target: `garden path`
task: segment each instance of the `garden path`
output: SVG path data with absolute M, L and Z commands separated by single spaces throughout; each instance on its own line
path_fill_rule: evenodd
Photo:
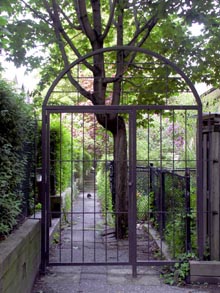
M 48 267 L 46 274 L 37 279 L 33 288 L 32 293 L 90 293 L 120 293 L 124 292 L 131 293 L 139 292 L 164 293 L 184 292 L 188 293 L 197 292 L 208 292 L 199 289 L 172 287 L 164 284 L 160 278 L 160 274 L 158 268 L 152 267 L 144 267 L 138 268 L 138 274 L 137 278 L 132 278 L 132 269 L 127 266 L 58 266 Z M 55 262 L 60 260 L 67 261 L 71 258 L 75 262 L 81 262 L 82 258 L 87 262 L 95 260 L 102 261 L 106 258 L 105 246 L 103 240 L 103 227 L 104 222 L 100 212 L 100 203 L 93 193 L 86 187 L 86 193 L 80 193 L 73 205 L 73 210 L 78 212 L 75 219 L 68 215 L 68 222 L 62 228 L 62 243 L 54 243 L 52 246 L 51 261 Z M 125 260 L 128 256 L 126 246 L 129 244 L 125 242 L 119 251 L 121 259 Z M 110 235 L 108 238 L 108 244 L 114 248 L 115 238 Z M 115 259 L 114 250 L 113 248 L 111 254 L 108 250 L 108 258 Z M 74 248 L 71 253 L 70 245 L 72 242 Z M 87 198 L 87 193 L 91 193 L 91 198 Z M 84 236 L 82 234 L 82 227 L 86 232 Z M 84 237 L 84 244 L 82 247 L 82 237 Z M 94 211 L 96 215 L 94 220 Z

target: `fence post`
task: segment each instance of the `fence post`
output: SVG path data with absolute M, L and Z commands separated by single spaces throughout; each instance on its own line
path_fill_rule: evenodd
M 165 226 L 165 172 L 162 170 L 160 170 L 159 173 L 160 174 L 159 177 L 160 182 L 159 197 L 158 203 L 159 213 L 158 218 L 159 222 L 159 226 L 161 239 L 163 239 L 163 237 Z
M 161 197 L 161 209 L 162 225 L 162 230 L 164 233 L 165 226 L 165 222 L 166 216 L 165 211 L 166 213 L 165 199 L 166 195 L 165 186 L 165 172 L 162 171 L 161 176 L 162 176 L 161 181 L 161 190 L 162 188 Z
M 109 166 L 108 165 L 109 169 L 110 173 L 109 171 L 110 188 L 112 196 L 112 203 L 113 209 L 115 212 L 115 199 L 116 201 L 115 195 L 116 197 L 115 192 L 115 180 L 114 175 L 115 177 L 114 170 L 114 161 L 112 161 L 114 160 L 110 161 Z
M 203 130 L 202 134 L 203 144 L 203 160 L 204 164 L 203 173 L 203 192 L 204 218 L 203 237 L 206 241 L 204 244 L 205 247 L 210 249 L 210 260 L 220 260 L 220 193 L 220 128 L 220 115 L 218 114 L 211 113 L 203 116 Z
M 149 191 L 152 192 L 153 192 L 153 179 L 154 181 L 153 174 L 153 165 L 154 164 L 150 163 L 149 167 L 150 173 L 150 177 L 149 175 L 150 179 L 149 186 Z
M 191 221 L 191 215 L 190 196 L 190 170 L 187 168 L 185 172 L 185 198 L 186 216 L 186 250 L 187 252 L 191 251 L 191 227 L 190 229 Z

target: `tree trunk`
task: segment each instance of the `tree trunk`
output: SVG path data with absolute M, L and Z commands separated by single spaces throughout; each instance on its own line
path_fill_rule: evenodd
M 127 236 L 128 228 L 128 195 L 127 180 L 128 176 L 127 155 L 127 143 L 126 130 L 125 123 L 123 118 L 119 116 L 117 120 L 117 129 L 116 133 L 113 133 L 114 141 L 114 171 L 115 193 L 115 218 L 116 238 L 121 239 L 125 238 Z
M 107 115 L 97 114 L 97 119 L 100 124 L 106 129 L 112 133 L 114 140 L 114 180 L 115 202 L 114 206 L 115 218 L 115 231 L 117 239 L 122 239 L 127 236 L 128 224 L 128 176 L 127 153 L 127 142 L 126 127 L 125 123 L 124 118 L 116 114 L 112 115 Z

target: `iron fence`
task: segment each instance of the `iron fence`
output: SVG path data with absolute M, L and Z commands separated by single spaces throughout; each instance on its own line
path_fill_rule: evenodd
M 195 206 L 191 206 L 192 197 L 194 197 L 195 185 L 195 169 L 183 169 L 171 170 L 155 167 L 151 164 L 147 167 L 137 166 L 137 196 L 146 196 L 150 199 L 147 202 L 149 206 L 145 208 L 148 214 L 147 218 L 151 221 L 159 233 L 160 238 L 172 243 L 168 243 L 173 254 L 175 255 L 181 252 L 187 252 L 192 250 L 192 241 L 191 236 L 193 233 L 192 229 L 195 227 L 194 219 L 193 215 L 195 214 Z M 172 233 L 172 237 L 168 236 Z
M 195 206 L 191 205 L 191 201 L 195 194 L 195 169 L 182 169 L 170 170 L 156 167 L 151 163 L 148 167 L 140 166 L 136 166 L 137 198 L 137 219 L 142 220 L 150 221 L 159 233 L 161 240 L 167 241 L 170 248 L 169 249 L 174 256 L 182 252 L 187 252 L 191 251 L 195 243 L 192 244 L 191 235 L 195 234 L 192 230 L 196 230 L 195 217 Z M 115 197 L 114 178 L 114 160 L 107 163 L 107 170 L 109 170 L 110 189 L 111 189 L 113 208 L 114 206 Z M 142 200 L 145 206 L 142 206 L 141 211 L 138 211 L 138 199 L 141 198 L 146 197 L 147 200 Z M 170 233 L 173 235 L 169 237 Z
M 39 155 L 41 151 L 39 142 L 40 138 L 40 132 L 38 128 L 39 121 L 35 120 L 33 124 L 33 134 L 31 138 L 28 142 L 24 142 L 22 153 L 20 155 L 24 163 L 24 175 L 23 179 L 19 188 L 22 195 L 22 205 L 21 212 L 18 218 L 22 221 L 27 217 L 38 218 L 40 217 L 41 201 L 40 195 L 41 191 L 40 188 L 41 184 L 37 181 L 41 180 L 41 172 L 39 168 Z

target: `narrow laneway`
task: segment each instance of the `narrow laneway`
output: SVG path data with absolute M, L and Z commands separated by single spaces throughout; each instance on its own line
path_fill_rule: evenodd
M 60 225 L 61 235 L 56 234 L 51 243 L 50 262 L 68 264 L 72 263 L 76 265 L 51 266 L 47 268 L 46 275 L 39 277 L 36 281 L 32 293 L 62 293 L 60 292 L 71 293 L 75 292 L 82 293 L 102 293 L 107 292 L 111 293 L 134 292 L 146 292 L 159 293 L 165 292 L 169 293 L 178 292 L 206 292 L 204 291 L 173 287 L 164 284 L 160 277 L 158 268 L 148 267 L 142 267 L 138 268 L 138 274 L 137 278 L 132 278 L 132 270 L 130 266 L 97 265 L 100 263 L 107 262 L 126 261 L 128 257 L 128 241 L 118 241 L 114 238 L 110 228 L 105 225 L 105 219 L 102 217 L 100 204 L 96 195 L 87 188 L 88 184 L 73 203 L 72 212 L 67 215 L 66 220 Z M 95 266 L 90 264 L 97 262 Z M 82 265 L 82 263 L 87 263 L 87 265 Z M 90 196 L 86 196 L 89 192 Z

